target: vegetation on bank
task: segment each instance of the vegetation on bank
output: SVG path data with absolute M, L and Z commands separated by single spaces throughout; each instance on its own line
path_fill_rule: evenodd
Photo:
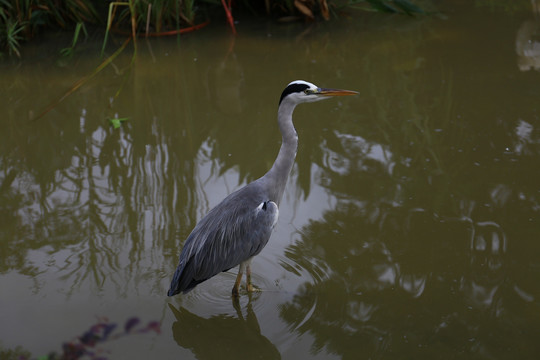
M 232 31 L 236 33 L 234 17 L 237 13 L 246 12 L 253 16 L 263 15 L 273 17 L 283 21 L 328 19 L 332 16 L 337 16 L 345 9 L 354 9 L 411 14 L 423 12 L 421 8 L 414 3 L 418 0 L 265 0 L 254 3 L 247 0 L 234 1 L 230 0 L 135 0 L 123 1 L 69 0 L 65 1 L 55 0 L 0 0 L 0 53 L 6 53 L 11 56 L 21 57 L 20 49 L 21 43 L 31 39 L 43 29 L 66 29 L 74 31 L 74 46 L 81 32 L 86 33 L 86 27 L 90 24 L 102 25 L 106 32 L 105 40 L 110 29 L 133 35 L 155 36 L 176 34 L 196 29 L 207 22 L 210 12 L 220 10 Z

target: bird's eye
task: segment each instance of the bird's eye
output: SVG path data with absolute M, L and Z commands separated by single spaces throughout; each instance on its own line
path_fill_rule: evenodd
M 313 94 L 313 90 L 309 89 L 307 89 L 303 92 L 307 95 Z

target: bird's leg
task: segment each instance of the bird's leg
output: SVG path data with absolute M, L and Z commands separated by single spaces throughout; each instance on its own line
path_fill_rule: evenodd
M 232 294 L 233 296 L 238 297 L 239 295 L 239 288 L 241 281 L 243 275 L 244 265 L 242 262 L 239 267 L 239 269 L 234 286 L 233 285 Z
M 254 288 L 252 284 L 251 283 L 251 270 L 249 262 L 246 267 L 246 288 L 248 292 L 253 292 L 254 290 Z
M 255 292 L 259 292 L 262 290 L 251 283 L 251 272 L 250 263 L 247 263 L 246 266 L 246 288 L 249 294 L 250 293 Z

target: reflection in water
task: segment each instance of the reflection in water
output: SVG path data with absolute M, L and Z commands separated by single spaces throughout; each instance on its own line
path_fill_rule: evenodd
M 251 301 L 246 305 L 246 315 L 244 316 L 237 299 L 233 298 L 232 302 L 237 314 L 236 317 L 226 314 L 214 315 L 209 318 L 204 318 L 193 314 L 183 307 L 176 309 L 173 305 L 168 304 L 176 320 L 172 326 L 173 337 L 180 347 L 192 350 L 197 359 L 226 359 L 230 358 L 245 359 L 282 359 L 277 349 L 261 332 L 256 315 L 252 308 Z
M 516 40 L 516 52 L 518 56 L 518 67 L 521 71 L 536 70 L 540 70 L 540 43 L 537 39 L 540 32 L 540 24 L 536 21 L 527 21 L 522 24 L 517 33 Z
M 24 240 L 26 247 L 37 249 L 45 245 L 52 247 L 45 251 L 51 254 L 47 267 L 56 268 L 63 281 L 70 285 L 68 292 L 79 290 L 80 284 L 94 284 L 96 292 L 108 282 L 115 284 L 120 293 L 126 292 L 123 270 L 136 274 L 138 269 L 143 269 L 149 266 L 148 260 L 163 261 L 162 255 L 155 253 L 156 258 L 141 259 L 139 250 L 152 244 L 144 244 L 145 232 L 152 229 L 168 231 L 162 227 L 171 221 L 163 218 L 175 212 L 162 208 L 170 204 L 168 193 L 159 186 L 171 170 L 166 160 L 169 155 L 165 144 L 137 149 L 133 146 L 134 140 L 129 133 L 119 132 L 113 133 L 98 126 L 88 137 L 78 136 L 83 141 L 68 150 L 64 147 L 56 159 L 64 162 L 64 166 L 54 169 L 58 164 L 45 162 L 35 167 L 36 171 L 50 171 L 45 166 L 51 166 L 51 173 L 34 175 L 44 184 L 29 187 L 34 176 L 16 163 L 10 171 L 16 173 L 8 193 L 12 201 L 24 205 L 12 206 L 19 211 L 17 215 L 23 222 L 16 222 L 26 230 L 15 233 L 22 237 L 11 239 L 20 250 L 12 253 L 24 257 L 20 241 Z M 33 261 L 31 257 L 24 274 L 40 273 L 40 269 L 32 267 Z M 19 265 L 7 260 L 8 269 Z M 50 237 L 52 241 L 41 243 L 38 239 L 46 239 Z M 138 150 L 143 150 L 139 157 L 133 154 Z M 176 186 L 177 191 L 184 187 Z M 89 277 L 93 281 L 85 282 Z
M 336 133 L 323 146 L 321 184 L 342 197 L 334 209 L 325 212 L 321 220 L 312 221 L 300 230 L 301 239 L 286 250 L 286 256 L 312 274 L 312 280 L 305 283 L 293 300 L 281 307 L 281 316 L 300 334 L 310 333 L 316 339 L 312 351 L 319 352 L 324 348 L 345 358 L 388 358 L 389 354 L 399 354 L 400 358 L 418 357 L 439 358 L 441 354 L 473 354 L 482 358 L 497 358 L 518 352 L 525 358 L 532 358 L 539 353 L 532 335 L 523 329 L 539 331 L 538 316 L 529 317 L 538 302 L 540 288 L 529 281 L 531 272 L 537 274 L 537 259 L 527 265 L 516 263 L 523 254 L 509 253 L 511 245 L 520 252 L 530 246 L 537 236 L 530 219 L 538 209 L 539 197 L 535 190 L 501 177 L 502 183 L 489 185 L 473 198 L 459 187 L 470 186 L 463 182 L 449 183 L 448 172 L 442 164 L 452 164 L 443 152 L 429 154 L 436 161 L 419 168 L 416 163 L 421 160 L 410 153 L 419 149 L 403 149 L 371 142 L 359 136 Z M 521 121 L 517 128 L 516 151 L 531 141 L 529 132 Z M 531 229 L 528 238 L 516 238 L 509 245 L 509 234 L 516 225 Z M 505 216 L 510 207 L 525 215 L 511 220 Z M 412 168 L 419 173 L 413 184 L 406 175 Z M 432 198 L 421 195 L 422 190 L 438 197 Z M 483 181 L 479 177 L 468 182 Z
M 234 38 L 232 38 L 228 49 L 225 56 L 216 63 L 213 67 L 208 70 L 208 91 L 211 97 L 211 100 L 220 111 L 226 114 L 232 114 L 237 117 L 242 113 L 243 107 L 243 98 L 241 90 L 245 81 L 244 76 L 243 69 L 234 50 Z
M 178 155 L 197 157 L 194 152 L 203 139 L 193 136 L 187 141 L 173 141 L 177 137 L 184 137 L 188 123 L 182 131 L 170 130 L 154 116 L 150 123 L 133 121 L 117 131 L 103 126 L 88 114 L 83 114 L 79 123 L 68 122 L 59 130 L 54 122 L 46 121 L 36 125 L 42 133 L 30 143 L 24 140 L 25 133 L 16 133 L 13 140 L 4 136 L 4 145 L 10 150 L 2 153 L 3 174 L 9 174 L 2 183 L 1 206 L 5 221 L 4 233 L 10 234 L 0 248 L 6 261 L 0 262 L 0 272 L 19 268 L 25 275 L 38 276 L 47 269 L 67 285 L 63 289 L 67 294 L 82 290 L 80 286 L 86 286 L 95 294 L 113 286 L 120 295 L 150 280 L 150 272 L 161 273 L 151 264 L 164 264 L 163 246 L 173 255 L 177 252 L 173 246 L 176 229 L 185 229 L 195 211 L 194 201 L 191 195 L 194 184 L 194 162 L 180 162 Z M 25 252 L 41 248 L 46 260 L 33 258 Z M 147 285 L 158 293 L 163 292 L 157 282 L 153 281 Z M 183 207 L 177 209 L 180 200 Z
M 519 72 L 515 56 L 536 56 L 537 25 L 523 25 L 532 15 L 494 16 L 486 10 L 475 11 L 468 2 L 451 2 L 466 7 L 442 20 L 431 16 L 408 18 L 362 15 L 362 20 L 316 24 L 296 43 L 293 38 L 305 30 L 302 24 L 277 28 L 256 24 L 253 36 L 236 37 L 234 48 L 221 32 L 189 38 L 152 42 L 154 57 L 146 56 L 143 45 L 120 95 L 115 98 L 122 76 L 108 68 L 42 119 L 27 126 L 26 120 L 42 110 L 54 97 L 96 67 L 88 53 L 64 68 L 42 62 L 1 69 L 0 194 L 0 274 L 2 307 L 0 333 L 4 346 L 26 345 L 41 353 L 83 329 L 94 314 L 107 315 L 123 311 L 128 316 L 159 312 L 182 243 L 199 218 L 228 193 L 263 174 L 273 162 L 280 144 L 275 119 L 276 98 L 268 98 L 264 89 L 280 89 L 287 81 L 301 77 L 357 89 L 363 94 L 354 101 L 319 105 L 334 116 L 313 116 L 299 108 L 297 115 L 300 149 L 286 197 L 292 213 L 284 214 L 267 249 L 271 255 L 258 261 L 259 281 L 268 292 L 252 302 L 266 340 L 249 308 L 235 316 L 223 315 L 221 297 L 235 278 L 232 273 L 223 274 L 210 289 L 188 298 L 199 305 L 176 310 L 175 331 L 201 328 L 176 338 L 197 357 L 209 356 L 216 342 L 226 334 L 234 343 L 247 336 L 251 355 L 257 345 L 263 355 L 295 358 L 479 358 L 538 359 L 540 324 L 539 166 L 538 71 Z M 181 348 L 165 333 L 156 339 L 151 351 L 164 353 L 147 358 L 171 358 Z M 115 116 L 130 118 L 115 131 L 106 120 Z M 118 69 L 125 68 L 132 58 L 119 56 L 114 62 Z M 539 66 L 535 58 L 524 62 L 529 69 Z M 162 323 L 175 321 L 168 311 Z
M 281 316 L 301 333 L 310 333 L 316 338 L 314 352 L 324 347 L 347 358 L 355 358 L 359 353 L 366 358 L 386 358 L 389 352 L 400 352 L 404 357 L 421 354 L 428 357 L 443 353 L 452 353 L 457 346 L 464 353 L 494 356 L 501 351 L 509 355 L 518 350 L 523 354 L 533 355 L 536 350 L 531 340 L 531 334 L 522 334 L 522 326 L 536 328 L 538 323 L 516 312 L 516 293 L 513 289 L 524 274 L 515 272 L 508 261 L 505 249 L 505 236 L 497 224 L 453 220 L 443 221 L 435 219 L 424 212 L 407 213 L 400 209 L 377 210 L 355 204 L 342 205 L 326 213 L 322 221 L 313 222 L 302 230 L 302 241 L 290 247 L 286 254 L 314 274 L 315 283 L 306 283 L 292 301 L 282 307 Z M 301 324 L 299 313 L 310 318 Z M 509 316 L 519 319 L 518 323 L 509 322 Z M 467 238 L 471 239 L 471 247 L 467 248 Z M 311 309 L 315 297 L 316 309 Z M 462 238 L 453 236 L 461 232 Z M 425 235 L 426 228 L 433 230 Z
M 536 18 L 535 22 L 531 20 L 527 21 L 524 21 L 517 32 L 515 44 L 518 57 L 518 67 L 521 71 L 540 70 L 540 43 L 537 38 L 540 34 L 540 25 L 538 21 L 538 17 L 540 14 L 540 2 L 537 0 L 531 0 L 532 11 Z

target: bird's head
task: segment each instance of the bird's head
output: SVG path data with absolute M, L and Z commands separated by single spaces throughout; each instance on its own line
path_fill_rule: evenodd
M 296 104 L 307 102 L 313 102 L 325 99 L 332 96 L 340 96 L 355 95 L 359 93 L 353 91 L 337 89 L 333 89 L 321 88 L 311 83 L 301 80 L 297 80 L 288 84 L 281 95 L 279 103 L 280 104 L 286 99 Z

